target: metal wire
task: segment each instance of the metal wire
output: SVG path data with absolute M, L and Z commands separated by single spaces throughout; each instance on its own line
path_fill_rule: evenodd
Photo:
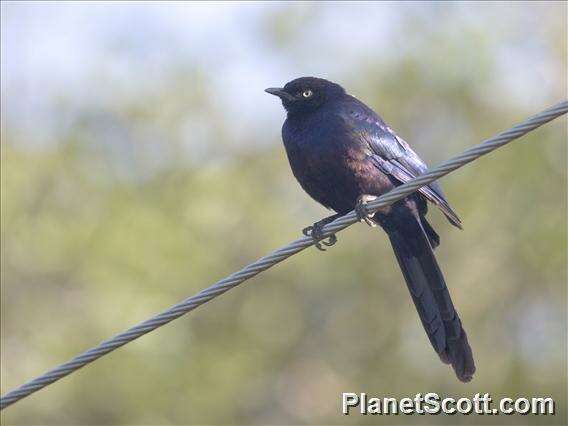
M 24 384 L 8 393 L 0 399 L 0 410 L 55 382 L 108 353 L 148 333 L 191 311 L 236 286 L 293 255 L 313 245 L 314 241 L 309 237 L 302 237 L 221 280 L 192 297 L 186 299 L 163 312 L 113 337 L 86 351 L 67 362 Z M 421 187 L 510 142 L 552 120 L 568 112 L 568 101 L 564 101 L 531 117 L 508 130 L 493 137 L 432 169 L 428 172 L 394 189 L 366 205 L 367 211 L 371 213 L 382 207 L 389 205 L 407 196 Z M 344 229 L 358 221 L 356 214 L 352 211 L 327 225 L 322 230 L 325 237 Z

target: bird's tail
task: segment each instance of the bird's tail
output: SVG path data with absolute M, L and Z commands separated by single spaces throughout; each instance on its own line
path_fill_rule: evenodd
M 438 236 L 424 218 L 417 218 L 413 217 L 413 221 L 408 221 L 403 229 L 398 228 L 392 229 L 385 228 L 388 234 L 396 256 L 422 323 L 434 348 L 444 363 L 451 364 L 459 380 L 466 382 L 470 381 L 475 371 L 475 366 L 471 348 L 468 342 L 467 336 L 451 300 L 444 278 L 432 250 L 439 242 Z

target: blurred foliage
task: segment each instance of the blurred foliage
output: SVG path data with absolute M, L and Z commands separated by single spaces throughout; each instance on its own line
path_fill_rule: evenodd
M 472 384 L 462 385 L 433 352 L 422 329 L 385 236 L 360 224 L 339 235 L 339 244 L 323 254 L 311 248 L 179 320 L 132 343 L 2 413 L 2 424 L 497 424 L 566 424 L 567 336 L 567 181 L 566 118 L 533 132 L 520 141 L 443 179 L 445 191 L 464 221 L 465 231 L 453 230 L 433 208 L 430 216 L 443 241 L 437 253 L 474 350 L 478 371 Z M 104 64 L 91 82 L 106 96 L 103 103 L 83 103 L 78 93 L 61 94 L 51 106 L 52 142 L 30 147 L 25 130 L 36 123 L 2 119 L 2 393 L 203 288 L 218 279 L 297 237 L 300 229 L 327 213 L 304 195 L 290 173 L 274 122 L 262 117 L 244 137 L 233 132 L 220 101 L 224 93 L 213 91 L 215 74 L 183 58 L 156 87 L 124 92 L 124 81 L 105 81 Z M 437 4 L 380 6 L 398 10 L 389 56 L 371 51 L 354 64 L 336 63 L 342 54 L 311 29 L 313 21 L 328 29 L 334 11 L 349 5 L 283 5 L 260 12 L 254 29 L 276 55 L 288 60 L 297 76 L 306 74 L 313 59 L 329 66 L 331 76 L 373 107 L 433 165 L 566 97 L 566 4 L 467 7 Z M 460 397 L 488 392 L 494 397 L 553 396 L 559 412 L 555 417 L 529 416 L 344 417 L 340 413 L 340 392 L 365 392 L 374 396 L 412 396 L 418 392 Z M 521 102 L 500 95 L 493 76 L 500 74 L 505 51 L 528 49 L 527 43 L 547 52 L 545 81 L 531 81 L 544 95 Z M 2 91 L 3 106 L 9 110 L 15 92 Z M 273 108 L 258 114 L 284 116 L 271 98 Z M 264 87 L 251 80 L 248 89 L 260 93 Z M 548 21 L 544 26 L 526 24 Z

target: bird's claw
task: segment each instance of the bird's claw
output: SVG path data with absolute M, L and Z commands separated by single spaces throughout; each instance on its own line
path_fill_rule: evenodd
M 318 250 L 322 251 L 326 251 L 322 244 L 328 247 L 332 246 L 337 242 L 337 238 L 335 234 L 331 234 L 326 238 L 323 234 L 323 227 L 327 224 L 323 221 L 315 223 L 311 226 L 304 228 L 301 232 L 306 236 L 311 237 L 315 242 L 315 246 Z
M 354 209 L 358 219 L 360 222 L 364 222 L 368 225 L 372 227 L 376 227 L 377 225 L 373 219 L 374 213 L 369 213 L 366 204 L 369 202 L 374 200 L 379 197 L 364 194 L 359 197 L 358 198 Z

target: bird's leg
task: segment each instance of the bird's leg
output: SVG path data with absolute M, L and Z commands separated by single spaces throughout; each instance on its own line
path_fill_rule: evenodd
M 368 224 L 368 225 L 372 227 L 376 227 L 377 225 L 373 219 L 374 213 L 368 213 L 366 205 L 368 202 L 376 200 L 378 197 L 372 195 L 364 194 L 359 196 L 354 209 L 358 218 L 360 222 L 364 222 Z
M 335 214 L 319 221 L 310 226 L 303 229 L 302 232 L 305 236 L 311 237 L 315 242 L 315 247 L 322 251 L 326 251 L 326 249 L 322 247 L 322 244 L 329 247 L 333 245 L 337 242 L 337 238 L 335 234 L 329 235 L 326 240 L 323 235 L 323 227 L 327 224 L 332 222 L 336 219 L 342 215 L 338 214 Z

